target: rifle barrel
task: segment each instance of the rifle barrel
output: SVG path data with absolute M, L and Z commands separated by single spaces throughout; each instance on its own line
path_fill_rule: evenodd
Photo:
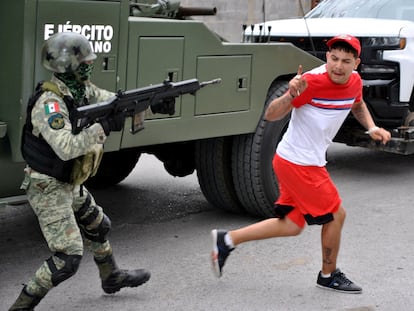
M 200 87 L 204 87 L 204 86 L 213 84 L 217 84 L 221 83 L 222 79 L 221 78 L 217 78 L 212 80 L 202 82 L 200 83 Z

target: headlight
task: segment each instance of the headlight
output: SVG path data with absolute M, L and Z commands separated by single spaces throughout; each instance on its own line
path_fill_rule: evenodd
M 392 67 L 383 65 L 371 65 L 361 64 L 360 67 L 360 73 L 363 74 L 391 74 L 396 73 L 398 69 L 396 67 Z
M 367 47 L 383 49 L 404 49 L 406 44 L 406 38 L 394 37 L 366 37 L 368 38 L 363 38 L 361 43 L 363 47 Z

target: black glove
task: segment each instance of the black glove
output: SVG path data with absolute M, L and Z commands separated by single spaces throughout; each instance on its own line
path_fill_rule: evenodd
M 124 126 L 124 122 L 125 118 L 123 113 L 117 113 L 116 115 L 112 115 L 106 118 L 99 120 L 99 122 L 103 128 L 104 131 L 106 136 L 109 136 L 110 132 L 115 131 L 120 131 L 122 130 Z
M 167 98 L 163 100 L 161 100 L 157 103 L 151 105 L 151 110 L 154 114 L 156 113 L 173 115 L 175 112 L 175 98 Z

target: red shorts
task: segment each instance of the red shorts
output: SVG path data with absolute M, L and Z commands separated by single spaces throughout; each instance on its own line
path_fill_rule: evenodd
M 278 180 L 280 194 L 275 204 L 286 205 L 293 207 L 293 210 L 287 214 L 287 217 L 299 226 L 303 228 L 305 224 L 305 215 L 310 215 L 313 217 L 323 216 L 328 214 L 337 212 L 341 203 L 340 196 L 325 167 L 311 166 L 303 166 L 295 164 L 284 159 L 276 154 L 273 159 L 273 168 Z

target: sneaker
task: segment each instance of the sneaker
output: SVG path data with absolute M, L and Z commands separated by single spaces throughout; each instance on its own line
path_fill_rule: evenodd
M 317 287 L 340 292 L 344 293 L 357 294 L 362 293 L 362 288 L 354 283 L 346 277 L 344 273 L 343 273 L 338 269 L 336 269 L 329 278 L 323 278 L 320 271 L 317 280 Z
M 234 248 L 230 248 L 225 244 L 224 237 L 227 231 L 219 230 L 215 229 L 211 231 L 213 243 L 213 250 L 211 254 L 211 258 L 214 271 L 218 278 L 222 276 L 222 270 L 226 260 L 230 253 Z

